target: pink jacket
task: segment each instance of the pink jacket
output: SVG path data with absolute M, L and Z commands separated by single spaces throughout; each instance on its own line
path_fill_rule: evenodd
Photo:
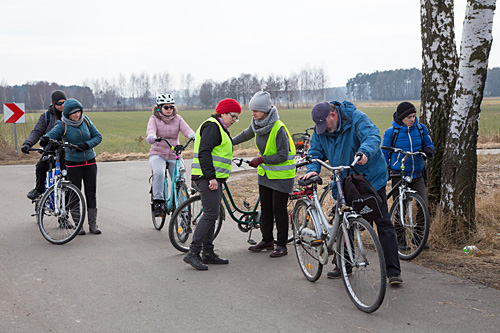
M 179 133 L 181 132 L 187 138 L 195 133 L 183 119 L 180 115 L 177 115 L 172 118 L 168 124 L 164 121 L 159 119 L 155 116 L 151 114 L 147 128 L 147 136 L 167 138 L 171 145 L 174 146 L 179 144 Z M 175 159 L 175 154 L 169 147 L 167 143 L 162 141 L 157 143 L 152 144 L 149 152 L 149 156 L 154 155 L 159 155 L 168 160 L 171 159 Z

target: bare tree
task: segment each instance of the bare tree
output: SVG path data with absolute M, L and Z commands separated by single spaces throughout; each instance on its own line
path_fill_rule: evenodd
M 450 215 L 451 230 L 458 236 L 468 236 L 469 232 L 475 232 L 475 198 L 477 163 L 477 156 L 476 152 L 479 114 L 487 72 L 488 61 L 492 40 L 492 26 L 496 0 L 468 0 L 463 32 L 460 61 L 457 66 L 453 28 L 453 1 L 421 0 L 422 40 L 423 50 L 423 71 L 422 102 L 423 118 L 428 121 L 435 145 L 438 162 L 433 162 L 432 181 L 436 181 L 436 163 L 441 162 L 439 203 L 444 212 Z M 435 38 L 440 39 L 444 48 L 439 50 L 439 44 L 435 44 Z M 436 91 L 428 91 L 433 87 Z M 430 86 L 424 88 L 424 83 Z M 436 188 L 436 183 L 432 184 Z

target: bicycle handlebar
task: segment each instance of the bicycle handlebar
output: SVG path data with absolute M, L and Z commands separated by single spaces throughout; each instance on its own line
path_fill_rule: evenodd
M 399 148 L 384 146 L 382 146 L 381 149 L 388 150 L 394 153 L 400 153 L 407 156 L 418 155 L 424 158 L 425 159 L 427 159 L 427 157 L 426 153 L 421 151 L 413 152 L 405 151 Z
M 236 166 L 241 167 L 242 163 L 244 162 L 248 164 L 252 161 L 241 158 L 237 157 L 233 157 L 232 161 L 234 162 Z
M 154 140 L 157 142 L 159 142 L 163 141 L 167 143 L 171 150 L 174 150 L 177 155 L 178 155 L 187 148 L 188 145 L 193 141 L 194 141 L 194 138 L 190 138 L 185 145 L 180 145 L 172 146 L 169 141 L 166 138 L 158 137 Z
M 339 166 L 333 167 L 329 165 L 325 162 L 319 159 L 311 158 L 313 157 L 309 155 L 305 157 L 306 160 L 297 164 L 296 163 L 296 168 L 312 163 L 317 162 L 319 163 L 326 168 L 331 171 L 342 171 L 354 167 L 362 157 L 362 154 L 358 152 L 358 154 L 357 152 L 353 161 L 350 165 L 346 166 Z

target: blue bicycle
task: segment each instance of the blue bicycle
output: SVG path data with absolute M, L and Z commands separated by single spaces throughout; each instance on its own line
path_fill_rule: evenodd
M 165 203 L 163 213 L 155 213 L 153 205 L 153 194 L 152 185 L 150 190 L 151 198 L 151 212 L 153 224 L 157 230 L 161 230 L 165 224 L 166 216 L 175 211 L 176 207 L 177 207 L 189 198 L 189 194 L 185 180 L 185 176 L 186 168 L 180 156 L 181 154 L 194 139 L 190 139 L 185 145 L 180 145 L 172 146 L 168 140 L 164 138 L 158 137 L 155 142 L 165 141 L 175 153 L 175 158 L 176 162 L 174 172 L 172 178 L 173 179 L 170 191 L 170 195 L 168 195 L 168 182 L 167 178 L 168 168 L 165 168 L 164 191 L 165 195 Z M 152 175 L 150 178 L 150 184 L 152 184 Z
M 49 169 L 47 174 L 46 189 L 42 195 L 34 199 L 36 219 L 43 237 L 52 244 L 60 245 L 71 241 L 80 231 L 84 223 L 86 208 L 85 200 L 81 192 L 76 186 L 66 179 L 67 171 L 60 166 L 63 156 L 65 148 L 80 150 L 78 146 L 68 143 L 64 143 L 51 139 L 45 149 L 35 148 L 29 151 L 37 151 L 44 154 L 42 160 L 47 161 L 49 165 Z

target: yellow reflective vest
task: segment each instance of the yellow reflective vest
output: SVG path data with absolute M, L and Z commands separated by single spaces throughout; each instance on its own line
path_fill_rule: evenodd
M 201 138 L 200 132 L 203 125 L 207 122 L 215 122 L 219 127 L 222 140 L 221 144 L 217 146 L 213 149 L 211 154 L 214 168 L 216 173 L 216 178 L 222 179 L 226 179 L 230 176 L 233 153 L 233 146 L 230 138 L 217 119 L 211 117 L 200 125 L 196 132 L 192 169 L 192 175 L 203 176 L 198 157 L 199 149 Z
M 263 156 L 268 156 L 273 155 L 277 153 L 276 138 L 278 132 L 281 127 L 284 128 L 288 136 L 290 149 L 288 153 L 288 157 L 287 161 L 277 164 L 267 164 L 263 163 L 259 165 L 258 170 L 258 174 L 262 176 L 266 175 L 268 179 L 285 179 L 294 178 L 296 170 L 295 165 L 295 160 L 294 160 L 296 153 L 295 146 L 293 142 L 292 138 L 288 130 L 284 124 L 279 120 L 275 122 L 275 123 L 270 133 Z M 256 141 L 255 137 L 255 143 L 257 147 Z

